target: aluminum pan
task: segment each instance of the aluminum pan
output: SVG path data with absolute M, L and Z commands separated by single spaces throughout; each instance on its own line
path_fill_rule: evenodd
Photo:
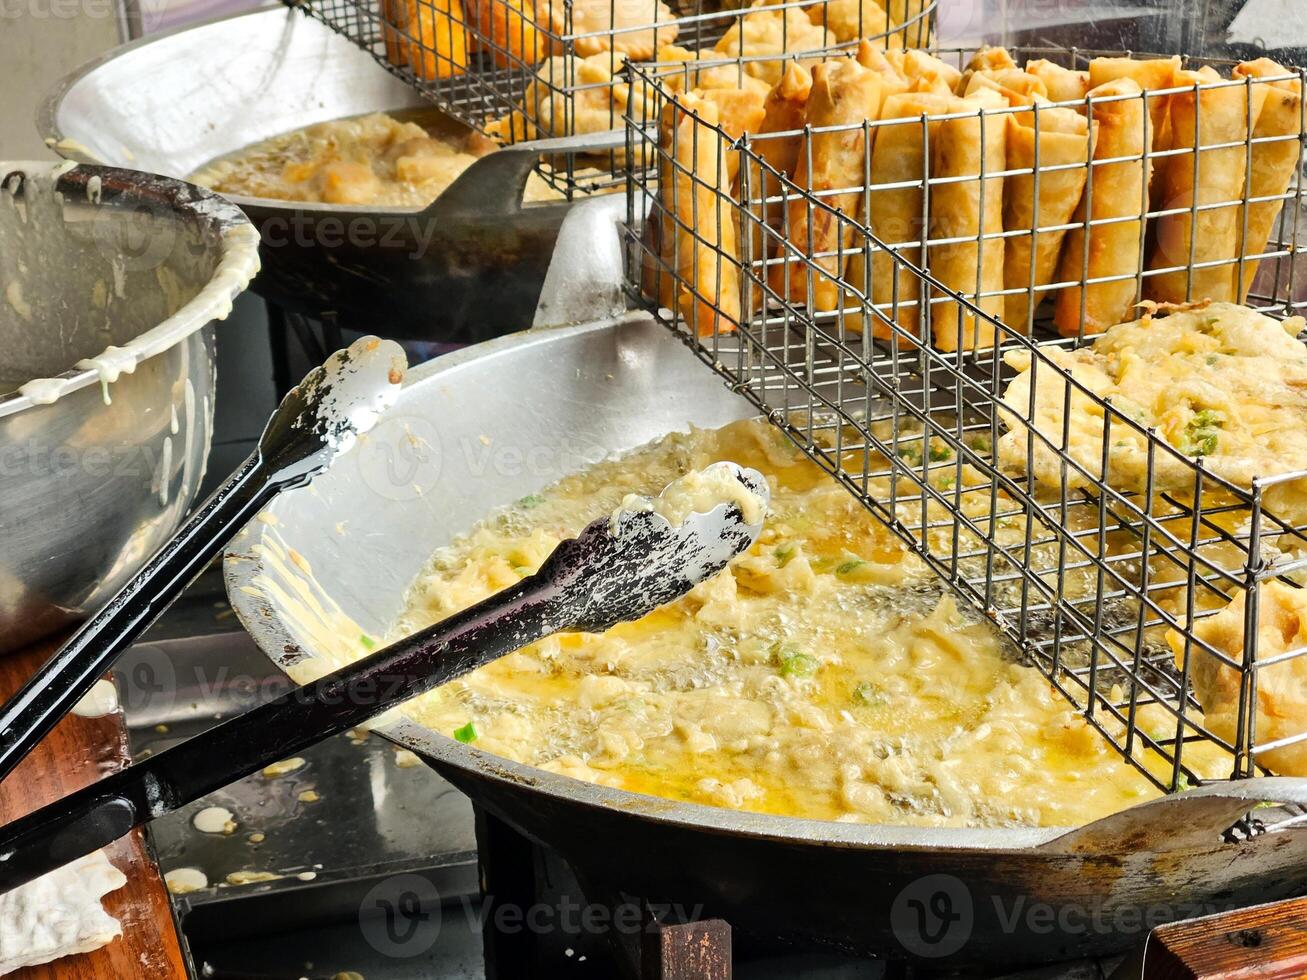
M 213 159 L 251 144 L 307 125 L 367 113 L 428 105 L 411 87 L 398 80 L 352 43 L 294 9 L 278 6 L 215 18 L 147 36 L 113 49 L 62 78 L 39 105 L 35 124 L 48 145 L 60 155 L 81 162 L 138 168 L 182 179 Z M 239 205 L 333 214 L 351 210 L 332 205 L 227 195 Z M 412 207 L 368 207 L 367 213 L 412 212 Z

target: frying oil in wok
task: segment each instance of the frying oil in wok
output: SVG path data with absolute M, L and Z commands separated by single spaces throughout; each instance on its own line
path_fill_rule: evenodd
M 498 148 L 493 142 L 439 114 L 402 110 L 321 122 L 266 139 L 204 164 L 189 179 L 222 193 L 280 200 L 356 206 L 422 207 L 434 201 L 476 159 Z M 532 175 L 526 189 L 525 201 L 551 200 L 561 196 L 538 175 Z
M 396 637 L 448 616 L 533 572 L 560 540 L 613 509 L 627 492 L 653 494 L 677 476 L 723 458 L 760 469 L 771 482 L 772 506 L 760 540 L 723 573 L 672 605 L 601 635 L 567 634 L 537 643 L 411 703 L 404 711 L 422 723 L 504 757 L 606 785 L 681 800 L 786 815 L 849 821 L 958 826 L 1077 825 L 1157 795 L 1149 781 L 1116 753 L 1034 669 L 1018 663 L 993 626 L 959 607 L 889 530 L 764 422 L 752 421 L 667 437 L 624 458 L 600 463 L 496 515 L 438 554 L 413 586 Z M 1195 746 L 1189 766 L 1221 765 Z M 1144 710 L 1143 725 L 1168 723 Z

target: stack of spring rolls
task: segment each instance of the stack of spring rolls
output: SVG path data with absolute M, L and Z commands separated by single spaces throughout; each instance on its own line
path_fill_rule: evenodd
M 1066 336 L 1095 334 L 1129 319 L 1138 301 L 1241 301 L 1246 297 L 1300 158 L 1304 112 L 1297 74 L 1266 58 L 1238 65 L 1229 81 L 1210 68 L 1188 71 L 1180 59 L 1094 58 L 1083 71 L 1036 59 L 1021 66 L 1002 48 L 982 49 L 962 71 L 920 50 L 884 50 L 864 41 L 855 54 L 805 64 L 791 60 L 771 73 L 770 88 L 727 86 L 738 72 L 680 94 L 664 107 L 660 129 L 661 193 L 651 231 L 662 268 L 676 270 L 679 283 L 664 275 L 655 295 L 701 333 L 734 328 L 745 304 L 754 312 L 777 302 L 808 308 L 849 330 L 926 340 L 944 351 L 993 347 L 997 322 L 1026 334 L 1049 299 L 1053 324 Z M 941 288 L 931 288 L 904 263 L 927 268 Z M 752 154 L 741 154 L 726 143 L 746 134 Z M 986 316 L 978 317 L 956 297 L 967 299 Z

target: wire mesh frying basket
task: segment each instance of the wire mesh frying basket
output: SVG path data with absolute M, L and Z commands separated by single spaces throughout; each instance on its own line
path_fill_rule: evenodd
M 856 44 L 863 37 L 900 49 L 931 44 L 937 0 L 886 0 L 885 8 L 866 0 L 785 0 L 747 8 L 705 0 L 313 0 L 309 4 L 288 0 L 374 56 L 379 62 L 455 118 L 505 143 L 619 130 L 631 108 L 622 71 L 627 61 L 656 63 L 733 56 L 743 63 L 764 62 Z M 618 188 L 624 185 L 625 156 L 616 153 L 575 163 L 569 160 L 543 172 L 546 179 L 568 194 Z
M 1216 369 L 1227 308 L 1179 305 L 1217 293 L 1285 322 L 1307 303 L 1294 250 L 1302 217 L 1303 71 L 1245 67 L 1223 82 L 1192 62 L 1193 83 L 1146 91 L 1120 82 L 1092 90 L 1083 69 L 1120 74 L 1120 61 L 1094 61 L 1101 53 L 1059 49 L 1022 52 L 1053 87 L 1077 85 L 1064 100 L 974 97 L 1003 71 L 967 75 L 965 51 L 918 56 L 951 89 L 970 89 L 975 100 L 960 104 L 935 83 L 881 91 L 879 118 L 839 122 L 839 93 L 868 85 L 884 58 L 859 52 L 857 69 L 834 62 L 814 71 L 807 126 L 732 134 L 707 91 L 687 96 L 695 81 L 684 67 L 632 66 L 628 148 L 652 163 L 630 173 L 626 238 L 629 291 L 1005 634 L 1122 754 L 1161 789 L 1262 771 L 1307 775 L 1307 589 L 1307 455 L 1296 451 L 1289 472 L 1233 474 L 1216 453 L 1228 418 L 1196 401 L 1142 407 L 1112 393 L 1092 367 L 1125 363 L 1166 380 L 1166 368 L 1147 351 L 1176 333 L 1213 335 L 1171 361 L 1175 375 L 1157 391 L 1180 391 L 1195 365 Z M 1144 354 L 1094 349 L 1095 334 L 1140 315 L 1135 304 L 1150 297 L 1178 304 L 1130 333 Z M 1307 379 L 1307 347 L 1257 314 L 1227 314 L 1274 335 L 1287 377 Z

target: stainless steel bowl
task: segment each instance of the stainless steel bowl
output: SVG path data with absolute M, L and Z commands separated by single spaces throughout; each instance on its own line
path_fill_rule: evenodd
M 971 962 L 1016 964 L 1111 952 L 1139 941 L 1150 925 L 1205 909 L 1296 894 L 1307 884 L 1307 831 L 1286 830 L 1228 842 L 1220 834 L 1254 799 L 1307 800 L 1307 780 L 1265 779 L 1153 801 L 1080 828 L 919 828 L 806 820 L 704 806 L 602 787 L 501 759 L 400 718 L 387 719 L 381 733 L 416 752 L 488 812 L 564 856 L 593 903 L 620 894 L 702 910 L 748 932 L 830 945 L 861 953 L 959 965 Z M 405 592 L 430 555 L 496 506 L 509 503 L 602 456 L 634 448 L 688 423 L 712 427 L 752 414 L 750 405 L 732 393 L 663 327 L 638 314 L 612 321 L 520 334 L 438 359 L 413 371 L 392 415 L 308 491 L 288 492 L 232 544 L 225 567 L 231 604 L 260 647 L 282 668 L 354 644 L 359 633 L 382 634 L 400 610 Z M 934 908 L 936 893 L 950 904 L 942 946 L 913 931 L 913 903 Z
M 176 529 L 199 487 L 211 439 L 214 390 L 214 321 L 222 319 L 257 268 L 257 234 L 236 207 L 193 185 L 126 170 L 65 164 L 0 162 L 0 533 L 0 652 L 15 649 L 97 608 Z

